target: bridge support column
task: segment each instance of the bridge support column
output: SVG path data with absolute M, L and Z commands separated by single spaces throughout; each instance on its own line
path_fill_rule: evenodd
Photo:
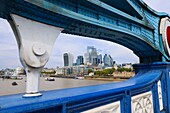
M 19 50 L 20 60 L 25 69 L 27 77 L 26 90 L 26 94 L 23 96 L 25 97 L 29 97 L 38 96 L 42 95 L 39 92 L 39 84 L 40 74 L 42 69 L 48 61 L 51 53 L 52 48 L 56 39 L 63 29 L 59 28 L 41 23 L 28 19 L 22 17 L 17 15 L 11 14 L 12 20 L 13 21 L 9 21 L 14 33 L 17 40 Z

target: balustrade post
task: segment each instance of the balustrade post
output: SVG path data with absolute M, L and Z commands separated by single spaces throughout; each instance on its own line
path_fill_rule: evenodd
M 162 97 L 163 103 L 163 109 L 166 113 L 170 113 L 170 79 L 169 72 L 170 67 L 168 65 L 169 68 L 168 68 L 165 70 L 161 79 L 161 83 L 162 95 L 163 99 Z
M 132 113 L 131 102 L 131 96 L 129 91 L 126 91 L 124 96 L 120 102 L 121 104 L 121 113 Z
M 157 83 L 154 83 L 154 85 L 152 89 L 152 93 L 153 105 L 154 113 L 160 113 L 160 109 L 159 98 L 158 91 L 158 87 Z
M 67 109 L 66 104 L 63 104 L 62 107 L 62 113 L 67 113 Z

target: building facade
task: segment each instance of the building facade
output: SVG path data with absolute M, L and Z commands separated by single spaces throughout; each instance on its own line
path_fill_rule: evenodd
M 113 67 L 113 66 L 115 62 L 114 62 L 112 57 L 109 55 L 105 54 L 103 58 L 103 62 L 105 67 Z
M 71 53 L 64 53 L 63 57 L 64 61 L 64 66 L 73 66 L 74 57 L 73 56 Z
M 77 56 L 76 63 L 76 65 L 83 65 L 84 64 L 84 60 L 83 56 Z
M 102 55 L 100 53 L 97 57 L 98 62 L 97 60 L 98 65 L 99 64 L 102 64 Z
M 96 48 L 95 48 L 92 46 L 88 46 L 87 49 L 87 53 L 85 53 L 85 63 L 88 65 L 97 65 L 98 63 L 98 57 Z

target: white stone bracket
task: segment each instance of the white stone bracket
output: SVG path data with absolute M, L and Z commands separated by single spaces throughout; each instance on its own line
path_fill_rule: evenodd
M 63 29 L 42 23 L 32 20 L 13 14 L 11 14 L 12 21 L 9 21 L 14 33 L 17 40 L 19 50 L 20 60 L 26 71 L 27 76 L 26 91 L 27 94 L 24 96 L 29 97 L 42 95 L 39 93 L 39 82 L 40 74 L 42 69 L 48 61 L 54 45 L 56 39 L 59 35 Z

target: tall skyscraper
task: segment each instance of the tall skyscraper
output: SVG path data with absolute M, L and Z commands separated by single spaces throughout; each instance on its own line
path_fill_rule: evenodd
M 90 54 L 91 58 L 91 61 L 92 65 L 97 65 L 97 55 L 98 57 L 96 48 L 93 47 Z
M 73 56 L 71 53 L 64 53 L 63 57 L 64 59 L 64 66 L 73 66 L 74 57 Z
M 85 53 L 85 60 L 86 64 L 98 65 L 97 64 L 97 52 L 96 48 L 95 48 L 92 46 L 88 46 L 87 49 L 87 53 Z
M 111 55 L 109 55 L 110 61 L 110 67 L 113 67 L 114 63 L 113 58 L 112 59 Z
M 114 64 L 113 58 L 109 55 L 105 54 L 103 60 L 104 66 L 107 67 L 112 67 Z
M 79 65 L 80 65 L 84 64 L 84 60 L 83 56 L 78 56 L 76 60 L 76 64 Z
M 97 63 L 100 64 L 102 63 L 102 55 L 100 53 L 97 57 L 97 61 L 98 59 Z
M 92 46 L 88 46 L 87 49 L 87 53 L 85 53 L 84 57 L 85 55 L 85 60 L 86 64 L 92 63 L 91 62 L 91 57 L 90 52 L 91 54 L 91 49 L 95 47 Z

